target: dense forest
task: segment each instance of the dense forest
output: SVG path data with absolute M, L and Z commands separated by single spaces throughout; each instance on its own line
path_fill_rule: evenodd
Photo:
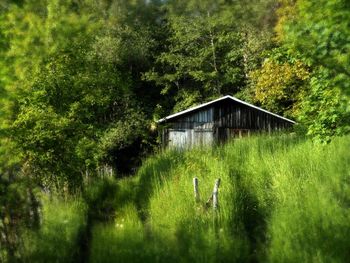
M 34 228 L 40 225 L 40 205 L 37 197 L 39 192 L 68 196 L 81 193 L 86 183 L 108 172 L 119 178 L 133 173 L 145 158 L 158 150 L 157 120 L 167 115 L 225 95 L 231 95 L 296 121 L 295 133 L 307 137 L 316 144 L 325 145 L 349 131 L 350 115 L 350 2 L 346 0 L 167 0 L 0 0 L 0 260 L 6 258 L 13 260 L 21 258 L 19 246 L 19 226 Z

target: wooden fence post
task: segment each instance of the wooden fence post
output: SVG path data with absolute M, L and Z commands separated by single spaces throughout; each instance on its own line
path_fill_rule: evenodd
M 199 196 L 198 183 L 198 178 L 196 177 L 193 178 L 194 194 L 196 202 L 200 201 L 199 200 Z
M 218 203 L 218 189 L 220 185 L 221 179 L 219 178 L 220 179 L 216 179 L 214 186 L 213 193 L 213 207 L 215 211 L 217 209 L 219 204 Z

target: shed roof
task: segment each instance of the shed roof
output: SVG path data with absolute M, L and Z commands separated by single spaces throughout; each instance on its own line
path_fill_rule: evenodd
M 174 118 L 182 115 L 205 107 L 220 101 L 228 99 L 242 104 L 247 106 L 258 110 L 274 116 L 294 124 L 295 122 L 291 120 L 281 116 L 268 111 L 256 106 L 241 100 L 229 95 L 227 95 L 220 98 L 211 101 L 188 109 L 174 114 L 168 116 L 159 120 L 158 119 L 158 123 L 161 123 Z

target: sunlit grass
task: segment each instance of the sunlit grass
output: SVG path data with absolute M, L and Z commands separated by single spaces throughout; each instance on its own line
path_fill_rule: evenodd
M 337 138 L 329 145 L 318 145 L 300 138 L 281 135 L 277 137 L 256 137 L 233 142 L 214 150 L 210 149 L 187 151 L 178 158 L 178 153 L 167 152 L 162 156 L 157 156 L 145 163 L 146 168 L 151 162 L 153 169 L 141 170 L 139 176 L 148 178 L 152 182 L 153 194 L 149 197 L 147 222 L 151 225 L 152 232 L 167 239 L 170 246 L 177 247 L 179 259 L 188 261 L 203 262 L 203 256 L 208 262 L 221 261 L 244 261 L 255 260 L 269 262 L 301 262 L 310 261 L 331 262 L 342 262 L 347 259 L 350 250 L 346 248 L 350 241 L 349 201 L 350 197 L 349 187 L 350 183 L 350 142 L 349 137 Z M 220 208 L 216 216 L 210 208 L 203 207 L 204 201 L 210 196 L 215 178 L 221 178 L 222 182 L 219 196 Z M 199 178 L 200 192 L 202 199 L 200 204 L 195 203 L 192 190 L 192 177 Z M 164 156 L 170 159 L 181 159 L 172 167 L 164 168 Z
M 145 240 L 144 237 L 145 234 L 143 225 L 138 216 L 137 210 L 132 204 L 128 204 L 118 211 L 114 221 L 106 223 L 101 223 L 95 224 L 92 230 L 92 240 L 91 247 L 90 262 L 143 262 L 140 260 L 145 258 L 146 252 L 143 248 Z
M 44 201 L 44 221 L 40 231 L 28 235 L 25 243 L 28 262 L 68 262 L 79 246 L 79 231 L 85 227 L 85 217 L 88 205 L 90 215 L 93 220 L 88 254 L 90 262 L 313 262 L 346 262 L 350 255 L 350 137 L 336 138 L 330 145 L 319 145 L 305 139 L 284 135 L 275 137 L 263 136 L 234 141 L 216 148 L 196 149 L 184 152 L 166 151 L 147 159 L 135 177 L 115 180 L 96 181 L 84 191 L 85 206 L 81 200 L 69 201 Z M 219 191 L 219 209 L 215 212 L 212 206 L 206 204 L 217 178 L 222 179 Z M 200 199 L 197 203 L 194 197 L 192 181 L 193 177 L 198 177 Z
M 28 231 L 23 237 L 24 241 L 23 262 L 72 262 L 81 257 L 79 248 L 80 239 L 86 225 L 86 215 L 87 207 L 81 199 L 76 199 L 64 200 L 57 198 L 43 198 L 42 225 L 37 231 Z

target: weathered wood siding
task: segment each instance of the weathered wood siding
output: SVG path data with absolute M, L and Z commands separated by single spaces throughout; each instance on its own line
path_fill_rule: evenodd
M 215 127 L 226 128 L 240 129 L 259 130 L 269 131 L 278 130 L 284 129 L 292 126 L 292 123 L 289 122 L 270 114 L 248 106 L 230 101 L 223 101 L 219 104 L 214 106 L 214 123 Z
M 167 126 L 163 131 L 163 145 L 171 147 L 182 148 L 190 148 L 197 145 L 210 145 L 216 142 L 221 142 L 233 137 L 242 137 L 250 134 L 254 132 L 263 131 L 270 132 L 277 131 L 291 127 L 293 123 L 263 111 L 238 102 L 230 100 L 223 100 L 204 108 L 189 112 L 179 116 L 167 122 Z
M 204 145 L 210 145 L 214 142 L 213 130 L 206 130 L 184 129 L 168 129 L 167 132 L 167 145 L 171 148 L 190 148 L 195 146 Z
M 214 108 L 212 107 L 208 107 L 210 108 L 199 110 L 201 111 L 191 113 L 191 114 L 186 115 L 182 116 L 171 122 L 172 123 L 171 127 L 174 129 L 211 129 L 213 128 L 214 120 Z

